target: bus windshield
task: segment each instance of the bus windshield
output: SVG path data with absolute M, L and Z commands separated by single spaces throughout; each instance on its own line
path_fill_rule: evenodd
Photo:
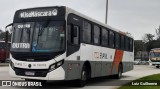
M 65 45 L 65 36 L 64 21 L 45 21 L 43 22 L 34 22 L 22 23 L 18 23 L 14 24 L 13 33 L 12 50 L 17 51 L 22 51 L 22 50 L 27 52 L 31 50 L 33 51 L 31 52 L 51 52 L 64 51 Z
M 31 32 L 30 34 L 31 30 L 32 32 L 31 23 L 16 23 L 14 26 L 13 32 L 14 32 L 13 38 L 13 42 L 16 43 L 30 43 L 30 38 Z
M 160 52 L 151 52 L 150 55 L 150 57 L 160 57 Z
M 60 21 L 49 21 L 45 22 L 39 22 L 35 23 L 35 27 L 33 39 L 32 50 L 34 52 L 43 52 L 58 51 L 63 51 L 65 46 L 65 36 L 64 23 Z

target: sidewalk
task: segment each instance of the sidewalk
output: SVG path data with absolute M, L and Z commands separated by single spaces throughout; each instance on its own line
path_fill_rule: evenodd
M 8 74 L 9 68 L 8 66 L 0 66 L 0 73 L 3 74 L 5 72 L 7 72 Z M 1 78 L 1 74 L 0 76 Z
M 9 66 L 9 63 L 0 63 L 0 67 L 3 66 Z

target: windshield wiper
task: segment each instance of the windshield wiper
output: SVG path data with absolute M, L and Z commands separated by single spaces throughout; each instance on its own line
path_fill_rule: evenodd
M 31 34 L 31 29 L 27 29 L 29 28 L 25 29 L 25 31 L 26 31 L 28 35 L 27 34 L 28 38 L 28 43 L 30 40 L 30 34 L 31 36 L 30 32 Z
M 50 20 L 47 20 L 47 23 L 46 21 L 43 27 L 41 27 L 39 26 L 37 39 L 37 43 L 36 47 L 37 47 L 39 42 L 39 38 L 43 33 L 45 29 L 45 27 L 47 27 L 50 22 Z
M 20 42 L 22 42 L 23 30 L 25 29 L 22 29 L 21 32 L 20 38 Z
M 28 33 L 27 34 L 27 40 L 25 41 L 29 42 L 30 40 L 30 30 L 27 28 L 22 28 L 21 31 L 20 42 L 22 42 L 22 37 L 24 41 L 24 34 Z M 27 32 L 24 32 L 25 31 Z
M 45 28 L 43 27 L 44 28 L 39 28 L 38 36 L 41 36 L 44 31 Z
M 44 25 L 44 26 L 39 28 L 38 36 L 41 36 L 45 29 L 47 27 L 51 20 L 47 20 Z

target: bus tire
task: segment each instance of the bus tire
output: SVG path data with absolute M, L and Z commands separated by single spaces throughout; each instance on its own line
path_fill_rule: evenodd
M 156 68 L 159 68 L 159 66 L 156 66 Z
M 79 86 L 77 87 L 84 87 L 86 84 L 86 80 L 88 79 L 87 76 L 88 72 L 86 66 L 84 65 L 81 72 L 81 77 L 78 81 L 77 85 Z
M 122 76 L 122 70 L 123 72 L 122 68 L 122 64 L 119 64 L 118 72 L 119 73 L 115 75 L 116 80 L 117 79 L 120 79 Z

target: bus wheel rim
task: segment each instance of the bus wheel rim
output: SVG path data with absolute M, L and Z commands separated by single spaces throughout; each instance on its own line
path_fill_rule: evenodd
M 87 79 L 86 76 L 86 71 L 83 71 L 82 74 L 82 80 L 86 80 Z

